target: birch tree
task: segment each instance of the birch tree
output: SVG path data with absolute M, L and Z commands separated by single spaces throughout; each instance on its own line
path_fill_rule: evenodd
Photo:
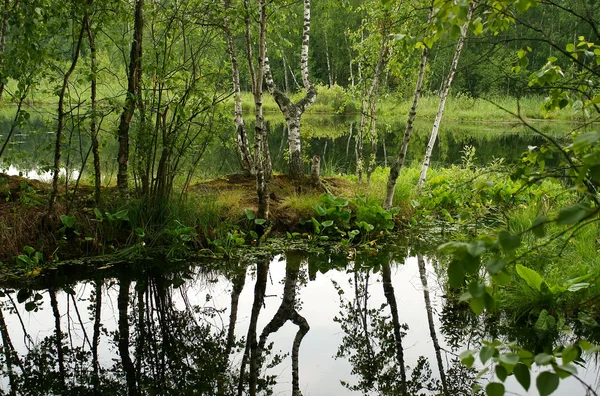
M 405 162 L 407 149 L 410 141 L 417 112 L 418 105 L 422 92 L 423 84 L 429 51 L 427 44 L 423 43 L 422 45 L 421 58 L 414 95 L 403 137 L 402 144 L 398 155 L 390 170 L 387 183 L 386 194 L 383 205 L 383 209 L 390 209 L 393 204 L 393 200 L 398 176 Z M 430 24 L 434 13 L 433 0 L 429 8 L 429 13 L 427 21 L 427 26 Z
M 255 129 L 254 152 L 254 161 L 256 180 L 256 186 L 258 199 L 257 218 L 268 219 L 269 215 L 268 179 L 265 170 L 270 168 L 270 157 L 262 104 L 263 98 L 263 90 L 262 86 L 265 74 L 268 73 L 268 66 L 266 52 L 266 31 L 267 25 L 266 0 L 259 0 L 259 37 L 258 64 L 253 81 L 254 85 L 253 91 L 255 106 Z M 250 66 L 252 70 L 251 54 L 249 49 L 251 44 L 247 42 Z M 247 38 L 249 41 L 249 28 L 247 25 Z
M 227 51 L 231 59 L 232 77 L 232 84 L 234 96 L 234 122 L 236 130 L 236 146 L 239 157 L 242 170 L 248 174 L 255 174 L 254 164 L 250 153 L 247 134 L 243 116 L 242 99 L 241 95 L 239 67 L 235 51 L 235 47 L 230 24 L 231 0 L 224 0 L 225 15 L 223 28 L 226 36 Z M 253 88 L 256 86 L 253 83 Z
M 309 0 L 304 0 L 303 4 L 304 12 L 303 34 L 302 38 L 301 55 L 301 69 L 302 81 L 307 93 L 298 102 L 293 103 L 289 97 L 277 87 L 273 79 L 267 55 L 265 58 L 265 80 L 269 91 L 273 96 L 285 118 L 288 128 L 289 164 L 289 177 L 295 180 L 301 180 L 304 176 L 304 169 L 302 157 L 300 134 L 301 117 L 308 107 L 313 104 L 316 99 L 317 92 L 309 77 L 308 59 L 309 55 L 310 23 L 311 14 L 310 9 L 311 4 Z
M 449 72 L 446 78 L 443 89 L 440 96 L 440 102 L 426 151 L 419 178 L 417 185 L 417 188 L 421 188 L 424 184 L 430 164 L 432 152 L 436 141 L 441 121 L 444 113 L 445 105 L 458 64 L 468 30 L 469 23 L 473 14 L 475 6 L 475 0 L 472 0 L 469 5 L 467 18 L 461 29 Z

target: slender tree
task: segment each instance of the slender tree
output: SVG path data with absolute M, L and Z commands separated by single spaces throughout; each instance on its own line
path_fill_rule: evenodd
M 317 92 L 309 77 L 309 67 L 308 63 L 309 55 L 310 25 L 311 16 L 310 9 L 311 4 L 309 0 L 303 0 L 304 17 L 300 64 L 302 79 L 306 93 L 298 102 L 293 103 L 285 93 L 278 89 L 273 79 L 268 58 L 269 57 L 265 57 L 265 80 L 269 91 L 273 96 L 285 118 L 288 128 L 289 162 L 289 176 L 295 180 L 301 180 L 304 176 L 304 169 L 302 157 L 300 134 L 301 117 L 308 107 L 313 104 L 316 99 Z
M 429 167 L 432 153 L 437 137 L 444 111 L 446 102 L 458 64 L 461 54 L 466 36 L 467 36 L 469 24 L 476 4 L 476 0 L 472 0 L 469 4 L 467 19 L 461 28 L 461 32 L 458 39 L 450 70 L 445 80 L 443 89 L 440 96 L 440 101 L 438 109 L 426 151 L 419 178 L 417 185 L 420 189 L 424 184 Z
M 57 121 L 57 129 L 55 138 L 54 161 L 52 171 L 53 173 L 52 188 L 48 209 L 48 216 L 53 212 L 58 194 L 58 188 L 61 158 L 62 137 L 65 126 L 66 119 L 65 104 L 65 98 L 70 78 L 76 67 L 79 57 L 85 30 L 88 23 L 88 14 L 84 15 L 77 41 L 73 50 L 71 64 L 68 70 L 64 73 L 61 87 L 59 93 Z
M 142 50 L 144 19 L 144 0 L 136 0 L 135 6 L 134 23 L 134 29 L 129 62 L 127 96 L 118 127 L 118 141 L 119 145 L 118 156 L 118 163 L 117 186 L 119 191 L 122 196 L 128 196 L 128 182 L 129 136 L 130 125 L 138 100 L 139 86 L 142 70 Z
M 243 113 L 239 69 L 237 58 L 235 51 L 235 47 L 230 25 L 231 0 L 224 0 L 225 13 L 223 26 L 226 38 L 227 48 L 231 61 L 233 90 L 234 94 L 234 120 L 236 131 L 236 146 L 238 153 L 242 170 L 249 174 L 254 174 L 255 170 L 252 157 L 250 153 L 247 133 L 243 117 Z
M 383 209 L 391 209 L 393 202 L 397 180 L 401 170 L 404 165 L 407 151 L 410 141 L 417 112 L 418 104 L 421 96 L 428 57 L 429 49 L 426 44 L 423 44 L 419 69 L 413 100 L 410 110 L 405 130 L 403 136 L 402 144 L 398 155 L 391 168 L 388 176 L 386 194 L 383 205 Z M 429 13 L 427 21 L 428 26 L 431 22 L 434 12 L 433 1 L 429 8 Z

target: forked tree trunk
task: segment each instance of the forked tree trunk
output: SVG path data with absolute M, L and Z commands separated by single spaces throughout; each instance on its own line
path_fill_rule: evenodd
M 304 17 L 303 32 L 301 52 L 301 73 L 304 87 L 307 91 L 305 96 L 296 103 L 294 103 L 281 91 L 277 88 L 272 77 L 268 57 L 265 56 L 265 78 L 268 89 L 274 98 L 285 118 L 288 126 L 289 164 L 289 168 L 288 172 L 290 177 L 295 180 L 301 180 L 304 176 L 304 168 L 302 159 L 300 133 L 301 117 L 307 108 L 314 103 L 317 93 L 315 88 L 309 78 L 308 62 L 310 31 L 310 0 L 304 0 Z
M 234 114 L 235 120 L 237 149 L 242 169 L 246 174 L 254 174 L 255 170 L 249 147 L 247 134 L 243 116 L 242 102 L 239 73 L 239 69 L 233 38 L 230 27 L 230 19 L 228 13 L 231 7 L 231 0 L 225 0 L 224 5 L 225 9 L 224 28 L 227 44 L 227 50 L 231 59 L 232 67 L 232 80 L 234 95 Z
M 259 361 L 254 375 L 257 375 L 260 367 L 260 363 L 267 339 L 269 335 L 279 330 L 288 320 L 298 326 L 298 330 L 294 339 L 292 347 L 292 396 L 302 396 L 299 384 L 299 348 L 304 337 L 310 329 L 308 322 L 296 309 L 297 305 L 296 296 L 300 262 L 299 260 L 293 260 L 288 255 L 288 260 L 286 264 L 286 271 L 284 288 L 282 301 L 280 306 L 271 320 L 264 328 L 260 336 L 256 357 Z
M 441 347 L 440 347 L 436 332 L 433 317 L 433 311 L 431 303 L 427 281 L 427 278 L 425 265 L 425 261 L 422 255 L 418 253 L 417 257 L 420 276 L 422 284 L 427 315 L 430 334 L 434 347 L 437 362 L 443 389 L 444 395 L 449 396 L 446 377 L 441 353 Z
M 393 200 L 398 176 L 405 162 L 408 145 L 409 145 L 417 112 L 418 104 L 422 91 L 423 84 L 429 49 L 425 45 L 422 50 L 421 59 L 414 95 L 405 131 L 403 137 L 402 145 L 399 153 L 390 170 L 387 182 L 386 195 L 383 204 L 383 208 L 387 210 L 391 208 L 393 204 Z M 430 7 L 427 25 L 431 22 L 434 10 L 433 5 Z
M 432 152 L 436 141 L 440 124 L 444 113 L 445 105 L 457 67 L 468 30 L 468 26 L 472 16 L 475 5 L 475 1 L 470 1 L 467 20 L 461 28 L 461 33 L 459 37 L 449 73 L 446 78 L 443 89 L 441 94 L 439 106 L 433 126 L 430 138 L 428 143 L 417 186 L 417 188 L 422 188 L 425 182 L 431 159 Z
M 57 130 L 55 138 L 54 162 L 53 167 L 53 173 L 52 190 L 49 202 L 48 211 L 48 216 L 53 212 L 55 203 L 58 195 L 58 187 L 61 155 L 62 135 L 65 124 L 65 118 L 66 114 L 64 108 L 64 101 L 70 77 L 75 69 L 79 58 L 84 32 L 88 23 L 88 17 L 86 14 L 83 19 L 78 39 L 73 53 L 70 67 L 63 77 L 63 80 L 59 96 L 57 122 Z
M 128 169 L 129 147 L 129 131 L 132 118 L 135 110 L 136 104 L 140 98 L 137 98 L 142 66 L 141 60 L 142 54 L 143 29 L 144 23 L 143 14 L 144 0 L 137 0 L 135 10 L 133 39 L 131 47 L 128 80 L 127 98 L 125 104 L 118 128 L 118 144 L 119 142 L 118 160 L 117 187 L 121 196 L 126 197 L 128 194 Z

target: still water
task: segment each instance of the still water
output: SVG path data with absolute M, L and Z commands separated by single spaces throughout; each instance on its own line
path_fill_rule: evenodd
M 454 122 L 442 123 L 432 158 L 432 166 L 445 166 L 461 163 L 463 150 L 467 145 L 475 148 L 477 164 L 485 165 L 500 157 L 509 163 L 517 161 L 529 146 L 541 146 L 544 142 L 541 137 L 519 123 Z M 302 143 L 308 171 L 308 160 L 317 154 L 321 156 L 322 173 L 329 175 L 344 173 L 354 173 L 356 169 L 356 155 L 355 150 L 359 129 L 360 119 L 356 116 L 307 115 L 302 118 Z M 10 141 L 0 163 L 1 170 L 44 178 L 53 158 L 54 136 L 53 114 L 33 111 L 30 122 L 20 128 Z M 233 139 L 234 129 L 225 128 L 217 131 L 207 131 L 210 142 L 195 171 L 195 176 L 199 178 L 212 178 L 239 171 L 239 166 L 233 144 L 226 143 Z M 63 146 L 62 171 L 75 179 L 80 172 L 91 172 L 90 140 L 86 131 L 70 126 L 66 132 Z M 401 145 L 402 134 L 405 128 L 405 116 L 400 115 L 396 118 L 378 120 L 378 128 L 376 161 L 378 166 L 386 167 L 394 160 Z M 115 182 L 117 147 L 115 135 L 117 118 L 113 120 L 107 119 L 100 134 L 103 184 Z M 266 117 L 270 128 L 269 142 L 274 170 L 285 172 L 287 168 L 287 129 L 281 116 L 273 114 Z M 432 126 L 432 120 L 417 120 L 407 155 L 407 162 L 421 162 Z M 538 122 L 533 124 L 538 129 L 560 140 L 577 126 L 562 122 Z M 8 112 L 0 115 L 0 146 L 4 143 L 12 122 L 12 115 Z M 364 136 L 365 151 L 370 146 L 369 136 Z M 253 124 L 249 121 L 248 130 L 253 131 Z M 549 158 L 548 165 L 552 164 Z
M 211 262 L 210 266 L 228 270 L 208 270 L 188 265 L 178 269 L 160 270 L 166 264 L 134 266 L 147 269 L 123 270 L 117 266 L 100 269 L 94 278 L 81 276 L 75 281 L 72 268 L 51 274 L 34 286 L 2 287 L 0 327 L 4 347 L 0 357 L 2 364 L 2 390 L 7 394 L 178 394 L 225 395 L 246 394 L 254 371 L 259 394 L 320 396 L 361 394 L 378 395 L 399 395 L 403 367 L 409 395 L 443 395 L 440 370 L 444 373 L 448 395 L 469 395 L 476 373 L 460 365 L 455 355 L 466 349 L 477 349 L 483 339 L 515 340 L 522 342 L 538 337 L 535 348 L 551 349 L 555 343 L 576 339 L 576 335 L 541 338 L 531 330 L 519 330 L 499 317 L 495 322 L 478 317 L 446 296 L 445 281 L 436 259 L 408 255 L 405 247 L 350 257 L 331 253 L 312 254 L 293 252 L 233 263 Z M 597 389 L 598 368 L 594 359 L 579 368 L 580 378 Z M 582 395 L 586 392 L 576 380 L 566 379 L 554 395 Z M 537 394 L 532 390 L 528 393 L 508 379 L 507 390 L 520 395 Z M 483 386 L 494 377 L 487 375 L 478 380 Z

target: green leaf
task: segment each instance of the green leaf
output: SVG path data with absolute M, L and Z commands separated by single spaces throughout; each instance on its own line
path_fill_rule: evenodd
M 483 300 L 484 299 L 478 299 L 472 298 L 469 302 L 471 308 L 474 313 L 478 315 L 482 313 L 483 312 L 485 308 L 485 304 Z
M 96 209 L 95 207 L 94 212 L 96 216 L 97 220 L 101 220 L 100 221 L 103 219 L 103 216 L 101 212 L 97 207 Z
M 542 277 L 535 271 L 524 266 L 520 264 L 516 264 L 516 271 L 519 276 L 533 289 L 537 291 L 541 291 L 541 285 L 543 281 Z
M 494 275 L 492 275 L 492 279 L 500 285 L 503 286 L 507 285 L 512 281 L 512 277 L 505 271 L 504 270 Z
M 448 267 L 448 271 L 449 283 L 452 287 L 459 288 L 463 283 L 465 278 L 465 274 L 464 269 L 461 263 L 457 260 L 453 260 Z
M 475 351 L 471 350 L 467 350 L 462 352 L 458 355 L 461 361 L 466 367 L 471 368 L 474 363 L 475 359 L 473 355 Z
M 558 213 L 557 223 L 563 225 L 573 225 L 578 223 L 593 212 L 589 204 L 585 202 L 580 202 L 580 203 L 564 208 Z
M 570 43 L 566 45 L 566 51 L 569 52 L 574 52 L 575 50 L 575 45 L 571 43 Z
M 484 346 L 480 351 L 479 357 L 483 364 L 484 364 L 495 355 L 496 351 L 496 349 L 492 347 L 488 346 Z
M 495 368 L 495 372 L 498 379 L 503 382 L 505 381 L 508 375 L 506 368 L 501 365 L 496 365 Z
M 326 220 L 328 221 L 323 221 L 321 224 L 324 228 L 332 226 L 334 222 L 332 221 L 334 220 Z
M 485 389 L 486 393 L 487 396 L 503 396 L 505 392 L 505 388 L 503 384 L 501 383 L 496 382 L 492 382 L 487 385 Z
M 576 360 L 580 357 L 581 353 L 581 349 L 579 347 L 572 345 L 570 345 L 565 348 L 562 352 L 562 359 L 563 365 L 567 365 L 567 364 Z
M 507 354 L 503 354 L 499 355 L 499 358 L 500 362 L 504 363 L 510 366 L 515 366 L 519 361 L 519 357 L 517 354 L 513 353 L 505 353 Z
M 520 246 L 521 242 L 521 237 L 518 235 L 513 235 L 509 232 L 505 230 L 499 232 L 498 237 L 501 247 L 506 251 L 511 251 L 516 249 Z
M 474 280 L 469 284 L 468 289 L 472 297 L 477 298 L 481 298 L 484 296 L 485 292 L 485 285 L 476 280 Z
M 266 223 L 266 220 L 264 219 L 260 219 L 256 218 L 255 220 L 254 218 L 254 223 L 258 225 L 262 225 Z
M 253 212 L 249 209 L 245 208 L 244 211 L 245 214 L 248 220 L 254 220 L 255 216 Z
M 487 270 L 490 274 L 495 275 L 499 273 L 505 267 L 507 263 L 503 259 L 496 257 L 495 257 L 488 261 L 485 266 Z
M 554 356 L 546 353 L 540 353 L 535 356 L 534 360 L 537 365 L 547 365 L 551 363 L 554 359 Z
M 545 308 L 540 313 L 539 317 L 534 326 L 536 330 L 543 331 L 550 331 L 556 328 L 556 319 L 552 315 L 551 316 Z
M 60 218 L 62 224 L 69 228 L 74 228 L 75 223 L 75 219 L 73 216 L 61 215 Z
M 547 396 L 553 393 L 558 387 L 559 383 L 559 379 L 558 375 L 550 371 L 546 371 L 539 374 L 536 379 L 536 385 L 539 392 L 541 396 Z
M 531 383 L 531 379 L 530 372 L 529 368 L 524 364 L 520 363 L 515 366 L 514 371 L 514 375 L 517 380 L 526 391 L 528 391 L 530 387 Z

